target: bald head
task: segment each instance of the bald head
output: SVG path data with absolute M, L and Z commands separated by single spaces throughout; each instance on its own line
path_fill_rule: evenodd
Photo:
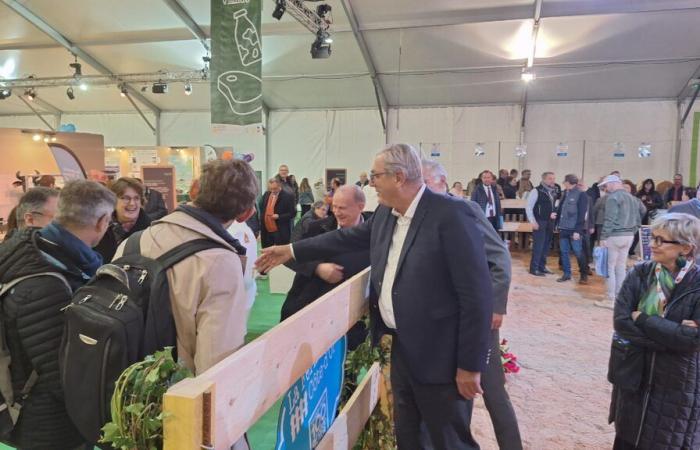
M 335 191 L 333 197 L 332 210 L 340 228 L 348 228 L 356 225 L 360 222 L 360 217 L 365 205 L 365 195 L 359 186 L 355 185 L 343 185 Z

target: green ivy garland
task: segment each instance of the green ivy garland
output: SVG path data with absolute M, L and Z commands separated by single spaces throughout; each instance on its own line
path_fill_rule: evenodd
M 115 389 L 111 402 L 111 421 L 102 428 L 103 436 L 100 442 L 111 444 L 113 448 L 121 450 L 161 450 L 163 445 L 163 420 L 165 416 L 162 410 L 164 395 L 169 387 L 185 378 L 193 376 L 191 371 L 177 363 L 172 356 L 172 348 L 168 347 L 127 368 L 121 375 L 115 385 Z
M 345 405 L 372 364 L 378 361 L 383 369 L 390 360 L 390 345 L 385 340 L 378 346 L 373 346 L 371 342 L 371 336 L 367 336 L 366 340 L 353 351 L 348 353 L 345 363 L 345 379 L 341 399 L 341 409 Z M 396 443 L 392 419 L 382 409 L 378 404 L 352 450 L 391 450 L 396 449 Z M 369 320 L 365 317 L 364 322 L 367 329 L 369 328 Z

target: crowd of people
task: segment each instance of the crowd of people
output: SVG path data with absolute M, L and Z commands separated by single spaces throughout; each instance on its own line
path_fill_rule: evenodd
M 533 245 L 528 273 L 537 278 L 555 272 L 546 266 L 555 236 L 558 241 L 560 274 L 556 281 L 563 283 L 573 279 L 570 255 L 576 258 L 580 283 L 589 283 L 593 247 L 607 249 L 606 297 L 596 305 L 613 309 L 614 330 L 608 379 L 614 385 L 609 419 L 616 426 L 615 450 L 700 447 L 700 307 L 700 271 L 694 259 L 700 240 L 700 200 L 678 174 L 666 191 L 659 192 L 651 178 L 637 186 L 613 172 L 587 188 L 575 173 L 560 177 L 546 170 L 534 186 L 529 171 L 483 171 L 464 189 L 459 181 L 450 185 L 447 170 L 435 161 L 423 160 L 412 146 L 395 143 L 376 153 L 370 173 L 362 173 L 355 184 L 332 179 L 327 189 L 304 178 L 298 183 L 285 164 L 267 182 L 265 193 L 258 192 L 258 182 L 250 165 L 242 160 L 211 161 L 202 167 L 201 177 L 193 182 L 189 201 L 168 214 L 160 196 L 136 178 L 121 178 L 107 186 L 91 181 L 70 181 L 60 190 L 44 185 L 26 190 L 15 210 L 16 227 L 0 246 L 0 289 L 3 343 L 0 355 L 0 393 L 15 416 L 10 427 L 0 431 L 0 440 L 22 449 L 74 449 L 94 444 L 81 435 L 67 408 L 59 362 L 65 325 L 63 312 L 76 290 L 90 281 L 107 262 L 119 263 L 136 241 L 140 257 L 156 259 L 203 238 L 217 246 L 192 254 L 167 269 L 178 359 L 197 375 L 242 347 L 256 293 L 255 268 L 262 274 L 283 263 L 296 274 L 279 315 L 282 321 L 371 264 L 370 327 L 359 321 L 348 332 L 348 347 L 353 350 L 369 336 L 375 345 L 384 334 L 392 335 L 391 374 L 396 435 L 399 449 L 478 449 L 470 428 L 473 399 L 482 394 L 501 449 L 523 449 L 516 413 L 507 392 L 500 355 L 500 330 L 507 312 L 511 275 L 511 256 L 502 234 L 504 212 L 501 200 L 524 198 L 524 218 L 531 224 Z M 651 224 L 651 260 L 627 268 L 641 224 Z M 233 449 L 248 449 L 245 437 Z M 3 383 L 3 360 L 10 376 Z M 264 250 L 257 259 L 258 238 Z

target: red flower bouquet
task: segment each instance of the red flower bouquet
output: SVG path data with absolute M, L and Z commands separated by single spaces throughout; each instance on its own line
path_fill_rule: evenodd
M 520 371 L 520 367 L 517 361 L 517 357 L 509 351 L 508 342 L 506 339 L 503 339 L 500 344 L 501 361 L 503 366 L 504 371 L 506 374 L 511 373 L 517 373 Z

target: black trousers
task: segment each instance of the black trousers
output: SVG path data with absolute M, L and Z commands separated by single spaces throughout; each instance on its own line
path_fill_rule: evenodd
M 290 233 L 281 233 L 280 231 L 274 232 L 268 232 L 262 229 L 261 234 L 261 244 L 262 248 L 265 248 L 276 245 L 285 245 L 290 243 Z M 277 225 L 280 226 L 285 226 L 283 225 Z
M 613 446 L 613 450 L 636 450 L 639 448 L 633 444 L 623 440 L 620 437 L 616 436 L 614 442 Z
M 483 392 L 484 402 L 492 422 L 500 450 L 522 450 L 522 443 L 516 415 L 505 387 L 505 376 L 500 356 L 500 335 L 499 330 L 492 330 L 492 345 L 489 363 L 486 370 L 482 375 L 481 382 Z
M 432 442 L 432 448 L 436 450 L 478 450 L 479 446 L 473 438 L 470 431 L 470 425 L 473 405 L 472 401 L 464 399 L 459 393 L 454 382 L 447 384 L 421 384 L 411 374 L 407 362 L 396 344 L 398 338 L 394 336 L 391 359 L 391 380 L 394 399 L 394 416 L 398 450 L 423 450 L 428 448 L 421 443 L 421 425 L 424 424 Z

